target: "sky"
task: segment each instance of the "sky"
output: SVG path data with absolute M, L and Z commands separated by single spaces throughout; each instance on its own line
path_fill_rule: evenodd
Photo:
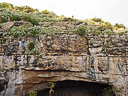
M 39 9 L 41 11 L 46 9 L 55 13 L 60 16 L 63 15 L 67 17 L 72 17 L 72 15 L 76 18 L 81 20 L 94 18 L 94 17 L 103 19 L 105 22 L 109 22 L 113 24 L 118 23 L 120 24 L 121 23 L 125 25 L 128 29 L 128 0 L 0 0 L 0 2 L 5 2 L 10 3 L 16 6 L 26 6 L 24 5 L 30 6 L 30 7 Z

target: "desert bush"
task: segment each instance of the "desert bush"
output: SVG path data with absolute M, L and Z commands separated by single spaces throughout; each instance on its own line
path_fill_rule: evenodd
M 46 9 L 47 10 L 42 10 L 42 13 L 45 14 L 49 14 L 50 12 Z
M 18 6 L 20 7 L 17 6 L 13 9 L 18 10 L 22 12 L 28 13 L 33 12 L 36 10 L 28 6 Z
M 6 8 L 13 9 L 14 8 L 12 4 L 4 2 L 2 3 L 0 3 L 0 8 Z
M 61 30 L 54 28 L 56 27 L 49 26 L 51 27 L 46 27 L 41 30 L 41 34 L 51 35 L 55 35 L 56 32 L 61 32 Z
M 108 22 L 105 22 L 104 28 L 107 29 L 111 29 L 112 31 L 113 27 L 112 24 Z
M 35 45 L 35 43 L 34 42 L 30 42 L 28 46 L 29 51 L 30 50 L 34 49 Z
M 88 30 L 89 29 L 85 26 L 81 26 L 77 28 L 76 33 L 76 34 L 80 34 L 78 35 L 83 36 L 87 34 Z
M 110 36 L 111 35 L 114 33 L 109 29 L 105 29 L 107 30 L 104 30 L 104 34 L 105 33 Z
M 96 27 L 92 29 L 91 33 L 95 36 L 99 36 L 101 32 L 101 30 L 97 27 Z
M 99 22 L 103 21 L 99 18 L 93 18 L 90 20 L 96 21 L 94 22 Z
M 75 24 L 78 25 L 79 25 L 83 23 L 83 21 L 79 21 Z
M 75 19 L 71 18 L 69 18 L 65 17 L 62 21 L 66 22 L 67 21 L 71 21 L 72 22 L 73 21 L 77 21 Z
M 109 42 L 104 45 L 106 48 L 112 48 L 113 46 L 111 42 Z
M 30 22 L 34 25 L 38 25 L 39 24 L 37 20 L 35 18 L 31 18 L 31 16 L 29 15 L 27 15 L 23 17 L 23 20 L 26 21 Z
M 102 26 L 97 28 L 101 31 L 104 31 L 106 29 Z
M 37 96 L 37 91 L 30 91 L 29 94 L 29 96 Z
M 1 17 L 0 19 L 0 23 L 2 23 L 7 22 L 7 21 L 5 17 Z
M 11 21 L 20 21 L 20 17 L 17 15 L 13 15 L 10 17 Z
M 127 28 L 122 24 L 115 23 L 117 24 L 113 25 L 119 28 L 125 28 L 123 29 Z

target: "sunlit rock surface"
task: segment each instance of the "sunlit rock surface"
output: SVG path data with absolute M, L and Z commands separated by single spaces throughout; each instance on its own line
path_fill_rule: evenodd
M 98 36 L 89 35 L 84 37 L 79 36 L 71 31 L 69 32 L 66 31 L 57 33 L 57 34 L 49 36 L 45 35 L 40 35 L 38 38 L 34 37 L 29 37 L 27 38 L 23 37 L 13 38 L 10 36 L 4 36 L 2 35 L 5 29 L 9 27 L 9 28 L 13 26 L 18 26 L 27 23 L 19 22 L 14 22 L 5 24 L 1 27 L 0 34 L 0 40 L 5 40 L 0 45 L 0 91 L 3 96 L 24 96 L 31 91 L 39 91 L 47 89 L 49 85 L 49 82 L 57 82 L 67 80 L 81 81 L 92 82 L 103 84 L 112 85 L 113 89 L 116 94 L 121 94 L 121 96 L 128 96 L 128 88 L 127 90 L 128 82 L 128 33 L 127 31 L 121 36 L 114 34 L 110 36 L 106 35 L 105 33 Z M 28 46 L 30 42 L 36 42 L 35 49 L 39 49 L 43 55 L 41 58 L 39 55 L 28 54 L 24 54 L 23 50 L 24 51 L 29 51 Z M 66 30 L 66 28 L 64 28 L 65 24 L 69 27 L 74 28 L 74 24 L 69 24 L 60 22 L 54 22 L 50 25 L 62 28 Z M 44 24 L 40 24 L 41 27 Z M 83 96 L 85 95 L 80 95 Z

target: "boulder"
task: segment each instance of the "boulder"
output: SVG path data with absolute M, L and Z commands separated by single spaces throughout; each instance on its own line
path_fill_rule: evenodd
M 1 28 L 5 30 L 12 27 L 14 24 L 14 22 L 8 22 L 4 23 L 2 26 L 1 24 Z

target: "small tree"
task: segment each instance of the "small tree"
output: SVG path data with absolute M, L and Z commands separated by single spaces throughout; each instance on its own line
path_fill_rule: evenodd
M 50 82 L 49 81 L 50 88 L 49 92 L 49 96 L 51 96 L 52 91 L 54 94 L 54 90 L 53 89 L 56 83 Z

